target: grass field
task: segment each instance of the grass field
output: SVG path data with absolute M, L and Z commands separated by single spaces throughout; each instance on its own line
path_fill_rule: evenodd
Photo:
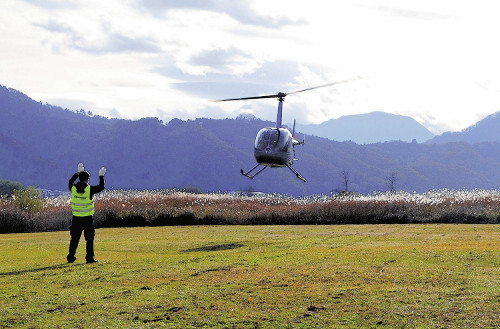
M 500 321 L 500 225 L 449 225 L 420 224 L 412 225 L 265 226 L 193 226 L 97 229 L 96 256 L 99 264 L 85 264 L 83 236 L 74 265 L 64 263 L 70 236 L 68 231 L 41 233 L 0 235 L 0 328 L 15 328 L 499 328 Z

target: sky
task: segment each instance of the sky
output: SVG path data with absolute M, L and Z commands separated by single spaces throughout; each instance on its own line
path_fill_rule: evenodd
M 340 116 L 380 111 L 412 117 L 436 134 L 464 129 L 490 114 L 500 111 L 500 58 L 498 4 L 493 0 L 307 0 L 80 0 L 2 0 L 0 4 L 0 84 L 20 91 L 38 101 L 74 110 L 84 109 L 101 116 L 132 119 L 155 117 L 167 122 L 174 118 L 193 119 L 200 117 L 222 119 L 249 113 L 266 120 L 276 121 L 277 101 L 273 99 L 217 103 L 212 100 L 290 92 L 337 81 L 343 82 L 328 87 L 291 95 L 285 98 L 283 122 L 288 123 L 295 119 L 302 124 L 320 123 Z

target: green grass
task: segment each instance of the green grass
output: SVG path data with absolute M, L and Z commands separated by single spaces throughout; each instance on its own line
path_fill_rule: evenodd
M 64 263 L 70 236 L 68 232 L 60 232 L 0 235 L 0 327 L 13 328 L 354 328 L 497 328 L 500 324 L 500 225 L 348 225 L 344 226 L 207 226 L 98 229 L 96 240 L 96 258 L 101 261 L 97 264 L 85 264 L 83 236 L 74 265 Z

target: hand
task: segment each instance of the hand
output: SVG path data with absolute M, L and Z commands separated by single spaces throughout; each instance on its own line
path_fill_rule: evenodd
M 83 163 L 79 163 L 78 166 L 77 172 L 80 173 L 80 172 L 84 171 L 84 167 Z
M 99 171 L 99 176 L 104 176 L 106 172 L 106 168 L 105 167 L 101 167 L 101 169 Z

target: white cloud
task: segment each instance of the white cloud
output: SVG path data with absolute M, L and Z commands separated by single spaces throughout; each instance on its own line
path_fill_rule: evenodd
M 233 116 L 250 111 L 264 119 L 274 120 L 276 103 L 266 101 L 219 104 L 209 103 L 210 99 L 240 97 L 294 90 L 333 81 L 363 77 L 350 83 L 287 97 L 285 104 L 285 118 L 295 117 L 304 123 L 321 121 L 345 115 L 377 110 L 412 116 L 436 132 L 462 129 L 487 115 L 500 110 L 500 49 L 496 41 L 500 23 L 496 17 L 496 2 L 484 0 L 473 3 L 442 0 L 401 1 L 379 0 L 292 1 L 288 0 L 221 1 L 197 0 L 173 1 L 145 0 L 109 1 L 5 0 L 0 4 L 1 84 L 17 89 L 40 101 L 59 101 L 58 105 L 89 110 L 97 114 L 110 115 L 119 113 L 125 117 L 162 116 L 164 120 L 176 116 L 181 118 Z

